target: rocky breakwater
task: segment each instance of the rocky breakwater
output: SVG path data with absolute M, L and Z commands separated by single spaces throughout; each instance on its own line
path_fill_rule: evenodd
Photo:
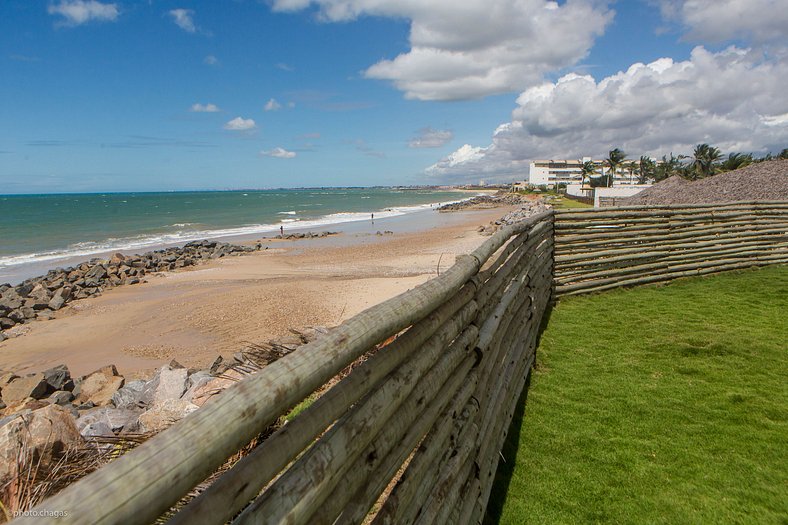
M 219 356 L 209 368 L 200 370 L 186 368 L 174 361 L 160 368 L 148 379 L 126 380 L 112 364 L 81 377 L 74 379 L 64 364 L 42 372 L 19 376 L 11 372 L 0 372 L 0 498 L 7 508 L 14 507 L 14 490 L 25 483 L 47 482 L 52 486 L 62 486 L 63 480 L 52 480 L 51 466 L 65 463 L 88 463 L 94 470 L 117 455 L 116 445 L 122 443 L 125 450 L 147 439 L 197 410 L 227 388 L 328 331 L 320 326 L 293 332 L 290 336 L 248 347 L 227 360 Z M 67 471 L 81 470 L 81 465 L 71 464 Z M 31 476 L 30 468 L 43 469 Z M 32 507 L 36 501 L 25 502 Z
M 0 285 L 0 342 L 17 333 L 12 330 L 15 326 L 42 319 L 49 319 L 59 310 L 71 301 L 100 295 L 105 289 L 117 286 L 138 284 L 148 274 L 157 272 L 170 271 L 195 265 L 203 261 L 260 250 L 261 244 L 242 246 L 208 240 L 189 242 L 184 246 L 153 251 L 138 255 L 125 256 L 118 252 L 109 259 L 95 259 L 70 267 L 51 270 L 45 275 L 29 279 L 16 286 L 5 284 Z
M 547 210 L 550 207 L 540 200 L 523 200 L 518 203 L 520 207 L 508 213 L 499 219 L 491 222 L 486 225 L 481 226 L 476 230 L 483 235 L 491 235 L 500 229 L 505 226 L 510 225 Z
M 486 209 L 510 205 L 520 205 L 525 201 L 521 195 L 512 193 L 506 192 L 499 192 L 493 195 L 485 195 L 477 196 L 458 202 L 444 205 L 437 208 L 438 212 L 448 212 L 475 209 Z
M 291 240 L 310 239 L 321 238 L 336 235 L 340 232 L 325 231 L 317 232 L 312 232 L 310 231 L 308 232 L 291 233 L 282 235 L 277 235 L 272 238 L 279 240 Z

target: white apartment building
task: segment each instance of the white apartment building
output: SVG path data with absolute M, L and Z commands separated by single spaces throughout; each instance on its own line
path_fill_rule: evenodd
M 530 163 L 528 183 L 537 186 L 543 185 L 550 186 L 558 184 L 582 183 L 582 167 L 585 162 L 592 161 L 597 169 L 597 176 L 608 173 L 609 169 L 605 161 L 584 157 L 580 159 L 569 159 L 559 160 L 555 159 L 545 160 L 535 160 Z M 638 183 L 638 177 L 624 168 L 619 168 L 614 175 L 613 185 L 633 185 Z

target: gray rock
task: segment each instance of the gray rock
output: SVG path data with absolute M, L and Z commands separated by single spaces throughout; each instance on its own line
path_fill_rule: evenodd
M 70 373 L 66 365 L 59 365 L 43 372 L 44 378 L 51 390 L 65 390 L 72 391 L 74 388 L 74 384 L 70 375 Z
M 64 406 L 69 404 L 74 399 L 74 395 L 70 391 L 60 390 L 51 394 L 48 399 L 50 403 L 59 405 Z
M 187 383 L 187 391 L 182 395 L 181 399 L 191 402 L 197 392 L 202 391 L 202 387 L 210 382 L 214 377 L 209 371 L 198 371 L 189 376 Z
M 48 303 L 48 307 L 53 310 L 58 310 L 65 305 L 66 300 L 63 296 L 59 295 L 55 295 Z
M 145 406 L 147 403 L 143 400 L 145 387 L 147 382 L 143 380 L 136 380 L 127 383 L 112 396 L 112 402 L 115 407 L 127 409 Z
M 142 411 L 139 409 L 132 410 L 107 407 L 101 407 L 84 411 L 76 421 L 77 427 L 81 431 L 86 426 L 91 424 L 100 423 L 107 425 L 113 432 L 128 431 L 135 429 L 137 424 L 137 420 Z
M 0 329 L 7 329 L 11 328 L 16 325 L 16 322 L 6 317 L 0 317 Z
M 158 384 L 154 391 L 152 400 L 153 404 L 159 404 L 167 400 L 180 399 L 186 389 L 186 382 L 188 375 L 188 371 L 184 368 L 173 368 L 169 366 L 165 366 L 160 369 L 158 377 Z
M 6 336 L 4 332 L 0 331 L 0 342 L 1 342 L 5 341 L 8 337 Z
M 20 308 L 24 302 L 23 298 L 18 295 L 15 291 L 9 290 L 0 298 L 0 311 L 8 312 L 9 311 Z
M 138 419 L 141 431 L 146 432 L 157 432 L 163 430 L 200 407 L 182 399 L 169 399 L 161 403 L 155 405 L 140 415 Z
M 111 429 L 106 423 L 100 422 L 96 422 L 85 425 L 80 432 L 83 438 L 88 439 L 92 437 L 111 437 L 115 435 Z

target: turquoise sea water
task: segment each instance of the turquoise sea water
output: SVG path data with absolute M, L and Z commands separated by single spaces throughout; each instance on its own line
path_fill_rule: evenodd
M 119 250 L 144 251 L 152 247 L 205 238 L 276 232 L 282 224 L 286 229 L 325 228 L 332 224 L 370 219 L 371 212 L 378 218 L 393 217 L 429 208 L 436 203 L 460 200 L 469 196 L 461 192 L 428 190 L 372 188 L 318 189 L 206 192 L 76 194 L 0 196 L 0 275 L 20 265 L 48 262 L 55 268 L 59 260 Z

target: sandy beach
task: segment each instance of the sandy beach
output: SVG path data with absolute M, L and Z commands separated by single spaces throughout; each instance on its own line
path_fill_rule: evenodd
M 248 344 L 286 335 L 291 330 L 311 326 L 333 326 L 369 307 L 424 282 L 454 263 L 455 255 L 471 251 L 487 238 L 476 232 L 478 226 L 500 217 L 510 210 L 503 208 L 426 215 L 414 222 L 380 221 L 373 225 L 338 228 L 344 233 L 324 239 L 299 241 L 264 240 L 268 249 L 245 256 L 222 259 L 187 270 L 147 276 L 147 283 L 110 289 L 103 296 L 75 301 L 49 321 L 34 322 L 19 328 L 27 333 L 0 343 L 0 369 L 23 373 L 65 363 L 76 377 L 111 363 L 125 376 L 143 375 L 174 358 L 188 367 L 206 367 L 219 355 L 230 356 Z

